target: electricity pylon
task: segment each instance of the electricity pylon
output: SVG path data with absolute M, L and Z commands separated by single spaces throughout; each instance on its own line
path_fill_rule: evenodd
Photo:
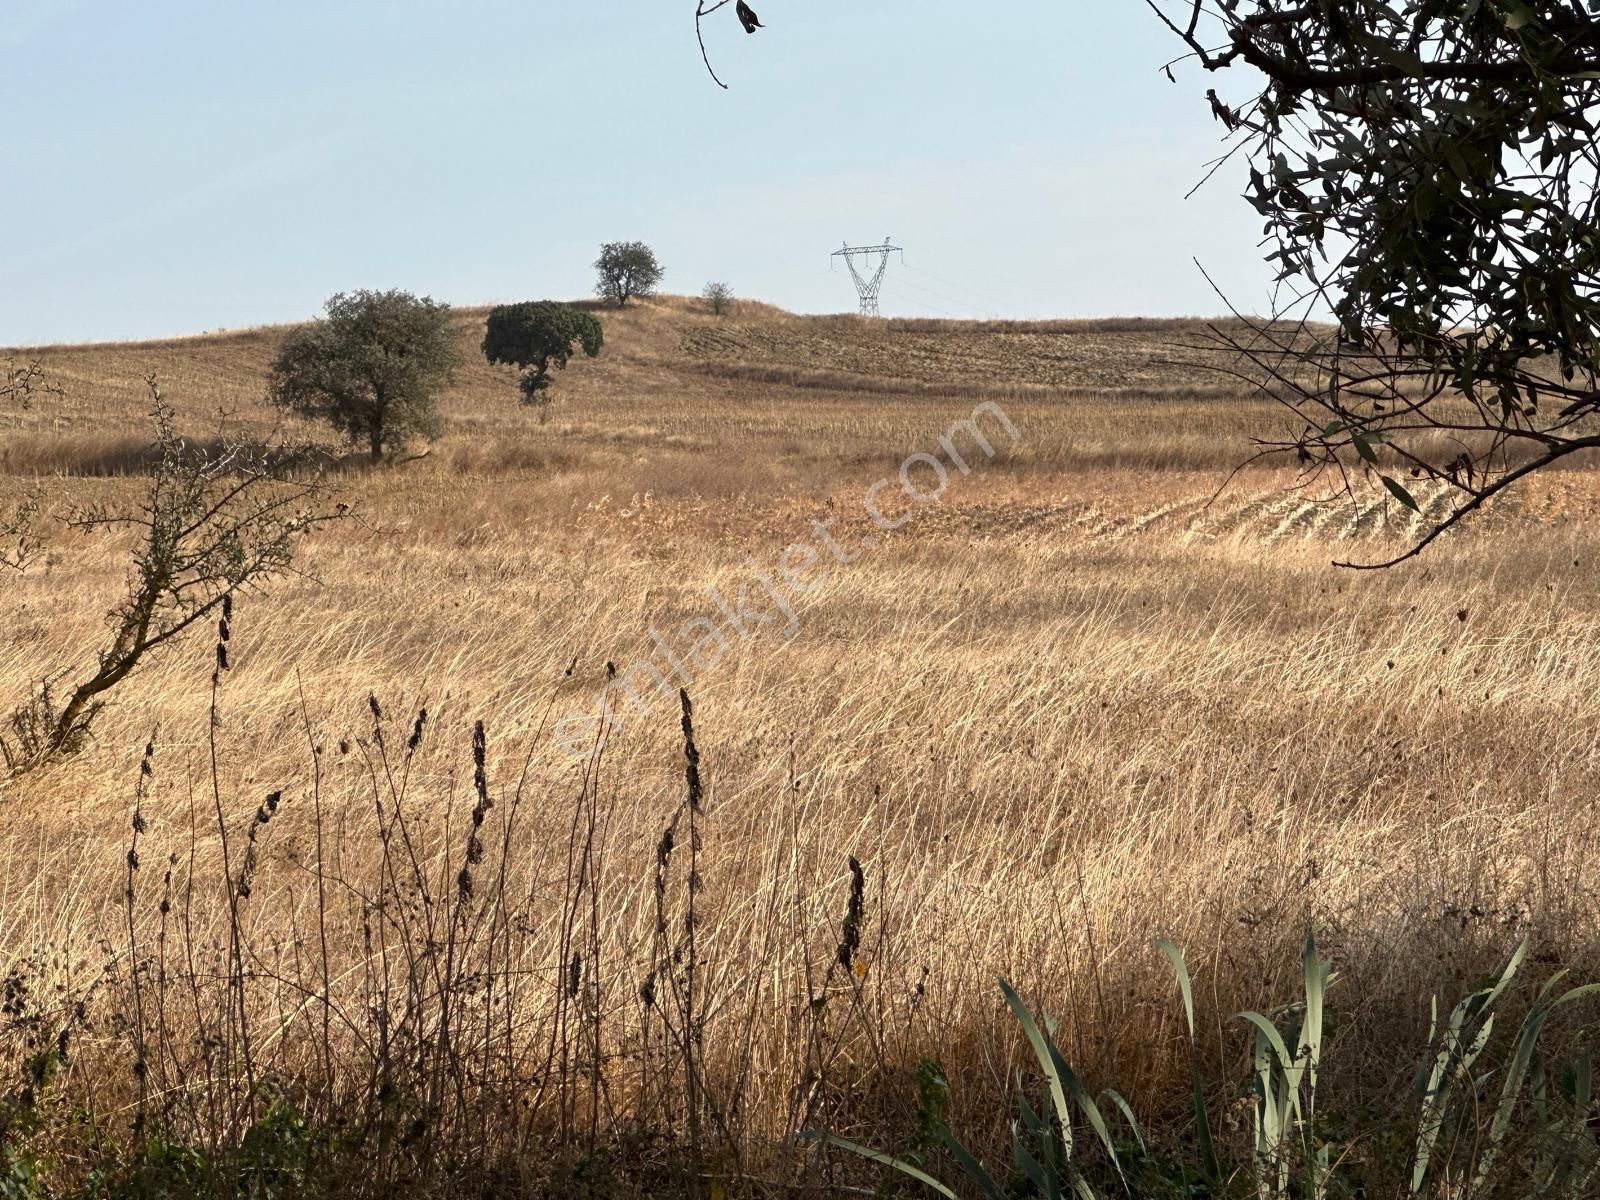
M 879 317 L 879 296 L 891 253 L 903 252 L 902 248 L 893 246 L 887 238 L 881 246 L 852 247 L 846 244 L 842 250 L 833 253 L 832 258 L 843 258 L 857 287 L 860 300 L 861 316 Z M 857 266 L 857 259 L 863 260 L 870 274 L 865 274 Z M 877 259 L 875 269 L 871 263 L 873 258 Z

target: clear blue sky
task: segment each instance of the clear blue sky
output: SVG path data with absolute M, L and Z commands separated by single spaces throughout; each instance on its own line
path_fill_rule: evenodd
M 956 3 L 952 0 L 758 0 L 767 29 L 747 38 L 727 8 L 708 23 L 709 48 L 732 91 L 717 90 L 704 72 L 693 35 L 692 0 L 382 0 L 0 0 L 0 92 L 6 176 L 0 191 L 0 344 L 150 336 L 304 318 L 337 289 L 398 286 L 456 303 L 587 295 L 599 241 L 647 240 L 667 267 L 666 290 L 695 293 L 711 278 L 728 280 L 739 294 L 803 311 L 849 311 L 856 302 L 847 275 L 829 272 L 829 252 L 843 243 L 893 238 L 907 250 L 884 289 L 889 314 L 1017 317 L 1217 313 L 1221 306 L 1190 259 L 1197 256 L 1243 309 L 1265 308 L 1268 276 L 1234 169 L 1184 201 L 1220 142 L 1202 94 L 1212 81 L 1190 68 L 1172 86 L 1157 71 L 1176 46 L 1139 0 Z

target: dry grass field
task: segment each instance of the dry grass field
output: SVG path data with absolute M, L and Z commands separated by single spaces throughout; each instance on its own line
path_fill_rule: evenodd
M 64 1118 L 32 1136 L 42 1176 L 73 1180 L 89 1169 L 65 1125 L 123 1144 L 160 1125 L 217 1149 L 280 1099 L 313 1122 L 390 1111 L 372 1177 L 405 1183 L 435 1165 L 522 1163 L 520 1185 L 557 1194 L 873 1187 L 878 1172 L 790 1139 L 822 1125 L 895 1151 L 915 1148 L 919 1062 L 936 1063 L 951 1087 L 951 1122 L 989 1154 L 1003 1154 L 1014 1078 L 1032 1062 L 996 988 L 1001 975 L 1059 1021 L 1055 1038 L 1090 1086 L 1116 1085 L 1160 1146 L 1192 1137 L 1184 1014 L 1156 936 L 1183 947 L 1196 983 L 1199 1066 L 1232 1161 L 1248 1162 L 1250 1037 L 1233 1013 L 1292 1002 L 1308 928 L 1335 964 L 1320 1108 L 1341 1130 L 1341 1171 L 1376 1196 L 1402 1195 L 1433 996 L 1446 1011 L 1529 940 L 1514 1006 L 1557 969 L 1600 979 L 1600 545 L 1597 478 L 1586 469 L 1548 475 L 1403 569 L 1357 574 L 1329 564 L 1391 552 L 1415 526 L 1377 491 L 1338 501 L 1293 490 L 1292 473 L 1251 468 L 1216 494 L 1254 435 L 1284 429 L 1279 412 L 1173 360 L 1195 325 L 1134 321 L 999 327 L 803 318 L 745 303 L 721 321 L 666 298 L 608 315 L 606 353 L 559 374 L 549 421 L 518 405 L 514 379 L 476 358 L 482 311 L 458 314 L 469 364 L 443 403 L 447 430 L 428 456 L 393 468 L 341 463 L 331 483 L 357 515 L 306 542 L 299 575 L 241 600 L 212 719 L 212 638 L 200 632 L 126 682 L 78 758 L 0 784 L 0 959 L 19 1072 L 61 1021 L 75 1022 L 73 1052 L 45 1090 Z M 0 417 L 0 503 L 40 488 L 50 503 L 138 497 L 150 371 L 195 436 L 313 435 L 264 407 L 262 373 L 282 331 L 261 329 L 170 342 L 29 350 L 63 391 Z M 20 703 L 40 679 L 85 671 L 127 570 L 127 545 L 59 532 L 34 570 L 0 577 L 0 699 Z M 947 464 L 940 500 L 908 506 L 897 473 L 917 453 Z M 983 403 L 993 458 L 962 441 L 970 473 L 954 468 L 939 439 Z M 680 684 L 691 693 L 704 803 L 687 809 Z M 1568 1045 L 1594 1010 L 1575 1005 L 1548 1036 Z M 621 727 L 600 745 L 591 717 L 603 702 Z M 474 784 L 473 725 L 482 721 L 486 787 Z M 782 582 L 787 547 L 803 565 L 803 588 Z M 850 921 L 853 857 L 865 888 L 859 919 Z M 863 501 L 876 495 L 894 530 L 877 527 Z M 743 632 L 723 611 L 748 593 Z

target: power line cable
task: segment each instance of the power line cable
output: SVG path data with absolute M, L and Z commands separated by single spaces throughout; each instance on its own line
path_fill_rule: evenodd
M 995 298 L 977 290 L 933 274 L 908 263 L 902 263 L 905 269 L 935 282 L 968 294 L 976 298 L 984 301 L 989 305 L 998 306 L 998 311 L 1009 307 Z
M 960 319 L 979 320 L 991 319 L 995 314 L 987 310 L 975 308 L 969 300 L 939 289 L 931 289 L 903 278 L 897 278 L 892 285 L 897 288 L 902 287 L 909 288 L 923 295 L 945 304 L 954 306 L 965 315 Z
M 931 312 L 952 320 L 973 320 L 971 316 L 952 312 L 909 295 L 897 294 L 892 286 L 889 290 L 891 295 L 904 303 L 908 303 L 927 312 Z M 896 286 L 906 285 L 904 280 L 897 280 Z

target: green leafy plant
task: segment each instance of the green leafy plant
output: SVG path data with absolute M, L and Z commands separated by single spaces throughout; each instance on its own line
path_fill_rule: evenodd
M 1211 1122 L 1195 1047 L 1196 1027 L 1192 984 L 1183 953 L 1172 941 L 1163 938 L 1156 941 L 1156 948 L 1170 960 L 1178 983 L 1183 1004 L 1189 1041 L 1189 1059 L 1192 1093 L 1192 1102 L 1196 1127 L 1196 1143 L 1200 1154 L 1203 1179 L 1209 1184 L 1216 1184 L 1222 1176 L 1212 1134 Z
M 1108 1088 L 1096 1100 L 1063 1058 L 1048 1020 L 1042 1025 L 1004 979 L 1001 990 L 1040 1067 L 1045 1085 L 1041 1103 L 1034 1104 L 1020 1076 L 1009 1173 L 1002 1182 L 953 1135 L 940 1110 L 928 1123 L 933 1135 L 987 1200 L 1019 1200 L 1023 1197 L 1095 1199 L 1095 1178 L 1084 1170 L 1083 1145 L 1102 1151 L 1110 1176 L 1127 1195 L 1143 1194 L 1146 1180 L 1167 1194 L 1207 1197 L 1235 1196 L 1235 1181 L 1248 1181 L 1258 1200 L 1321 1200 L 1360 1193 L 1358 1185 L 1339 1176 L 1357 1134 L 1331 1137 L 1318 1113 L 1332 967 L 1309 935 L 1302 952 L 1302 998 L 1270 1014 L 1252 1011 L 1236 1014 L 1252 1031 L 1250 1086 L 1254 1102 L 1250 1160 L 1227 1170 L 1219 1156 L 1195 1050 L 1196 1024 L 1192 983 L 1183 954 L 1169 939 L 1156 942 L 1177 979 L 1188 1033 L 1195 1126 L 1192 1143 L 1175 1157 L 1152 1155 L 1132 1108 L 1121 1094 Z M 1492 1076 L 1474 1072 L 1491 1041 L 1497 1005 L 1507 994 L 1528 950 L 1524 944 L 1491 984 L 1462 1000 L 1441 1024 L 1436 999 L 1429 1055 L 1418 1077 L 1420 1112 L 1412 1150 L 1410 1196 L 1482 1196 L 1511 1179 L 1528 1195 L 1573 1200 L 1589 1196 L 1600 1175 L 1600 1149 L 1588 1127 L 1595 1114 L 1594 1063 L 1585 1049 L 1548 1062 L 1540 1047 L 1541 1034 L 1557 1010 L 1600 992 L 1600 983 L 1564 988 L 1565 971 L 1542 984 L 1512 1043 L 1493 1106 L 1484 1104 L 1483 1089 Z M 955 1189 L 929 1172 L 918 1154 L 893 1156 L 819 1129 L 802 1135 L 890 1168 L 954 1200 Z M 1524 1116 L 1534 1150 L 1531 1174 L 1524 1154 L 1504 1170 L 1512 1130 Z M 1116 1110 L 1131 1132 L 1140 1172 L 1114 1141 L 1103 1103 Z M 1087 1144 L 1074 1134 L 1077 1121 L 1094 1134 Z
M 1488 1127 L 1482 1133 L 1482 1148 L 1470 1170 L 1474 1195 L 1489 1183 L 1502 1156 L 1524 1087 L 1534 1078 L 1533 1112 L 1541 1154 L 1533 1195 L 1583 1195 L 1599 1169 L 1593 1139 L 1584 1128 L 1592 1101 L 1592 1065 L 1586 1056 L 1575 1056 L 1566 1063 L 1574 1084 L 1571 1093 L 1578 1109 L 1578 1126 L 1552 1114 L 1546 1066 L 1538 1042 L 1553 1013 L 1576 1000 L 1600 993 L 1600 983 L 1562 990 L 1567 971 L 1558 971 L 1543 983 L 1517 1034 Z M 1494 1027 L 1494 1009 L 1529 950 L 1524 941 L 1495 983 L 1457 1004 L 1443 1030 L 1437 1029 L 1437 1006 L 1435 1002 L 1434 1057 L 1422 1085 L 1422 1117 L 1411 1180 L 1411 1195 L 1426 1195 L 1430 1167 L 1438 1163 L 1438 1135 L 1448 1123 L 1458 1123 L 1462 1106 L 1477 1114 L 1478 1096 L 1476 1086 L 1464 1086 Z
M 496 306 L 489 315 L 481 351 L 490 365 L 508 364 L 521 369 L 520 388 L 524 404 L 547 403 L 545 396 L 550 386 L 550 368 L 563 369 L 578 350 L 592 359 L 599 354 L 604 342 L 603 328 L 596 318 L 572 306 L 556 302 L 542 301 Z
M 1101 1107 L 1063 1057 L 1053 1038 L 1053 1021 L 1042 1026 L 1011 985 L 1003 979 L 998 984 L 1039 1065 L 1046 1086 L 1040 1105 L 1030 1103 L 1019 1074 L 1018 1114 L 1013 1123 L 1011 1178 L 1026 1182 L 1024 1191 L 1052 1200 L 1069 1196 L 1090 1200 L 1097 1194 L 1083 1171 L 1074 1124 L 1076 1113 L 1094 1134 L 1124 1190 L 1130 1193 L 1123 1164 Z M 925 1116 L 937 1139 L 988 1200 L 1009 1200 L 1018 1190 L 999 1181 L 954 1135 L 941 1116 Z M 907 1159 L 877 1151 L 826 1131 L 814 1130 L 801 1134 L 889 1167 L 928 1186 L 950 1200 L 958 1200 L 955 1190 Z M 1103 1095 L 1127 1121 L 1141 1153 L 1144 1149 L 1144 1137 L 1128 1103 L 1120 1094 L 1108 1089 Z
M 1316 1138 L 1316 1096 L 1322 1048 L 1326 990 L 1331 977 L 1331 967 L 1318 953 L 1314 936 L 1308 936 L 1303 956 L 1304 1006 L 1285 1014 L 1291 1018 L 1286 1037 L 1275 1020 L 1255 1011 L 1239 1014 L 1254 1030 L 1252 1081 L 1255 1093 L 1254 1146 L 1258 1195 L 1264 1199 L 1301 1194 L 1320 1200 L 1327 1195 L 1330 1170 L 1329 1147 Z M 1301 1175 L 1301 1186 L 1291 1193 L 1291 1175 Z

